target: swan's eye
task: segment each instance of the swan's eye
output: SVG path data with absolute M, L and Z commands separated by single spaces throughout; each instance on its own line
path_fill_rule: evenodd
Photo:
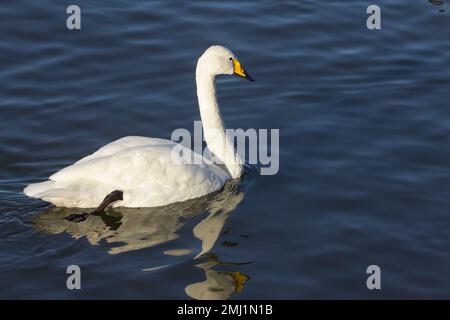
M 231 57 L 228 59 L 231 61 L 234 59 Z

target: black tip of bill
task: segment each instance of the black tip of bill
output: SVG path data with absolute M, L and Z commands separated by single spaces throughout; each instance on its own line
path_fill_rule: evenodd
M 255 81 L 249 74 L 245 72 L 245 75 L 237 74 L 239 73 L 234 73 L 234 75 L 235 75 L 242 78 L 246 79 L 253 82 Z
M 245 79 L 246 79 L 253 82 L 256 81 L 248 74 L 246 74 Z

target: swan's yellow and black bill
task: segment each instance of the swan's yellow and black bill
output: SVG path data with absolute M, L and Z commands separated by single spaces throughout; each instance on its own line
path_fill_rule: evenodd
M 247 73 L 238 60 L 234 59 L 233 61 L 234 67 L 234 71 L 233 73 L 238 76 L 248 80 L 250 81 L 254 81 L 254 79 Z

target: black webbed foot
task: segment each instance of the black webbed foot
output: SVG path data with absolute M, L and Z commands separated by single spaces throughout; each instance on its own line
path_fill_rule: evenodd
M 66 220 L 77 223 L 80 222 L 85 221 L 87 218 L 89 214 L 87 213 L 81 213 L 77 214 L 71 214 L 64 218 Z
M 89 213 L 71 214 L 66 217 L 65 216 L 65 220 L 78 223 L 78 222 L 85 221 L 89 215 L 99 215 L 104 212 L 105 209 L 112 203 L 116 201 L 123 200 L 123 192 L 119 190 L 115 190 L 106 196 L 102 202 L 96 209 Z

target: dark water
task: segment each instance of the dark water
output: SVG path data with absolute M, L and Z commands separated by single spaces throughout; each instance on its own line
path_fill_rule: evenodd
M 0 298 L 9 298 L 339 298 L 450 298 L 450 13 L 447 2 L 409 1 L 239 1 L 212 2 L 77 0 L 82 12 L 82 31 L 69 32 L 65 25 L 67 1 L 3 1 L 0 10 Z M 25 197 L 20 191 L 29 183 L 45 180 L 49 175 L 121 136 L 138 135 L 168 138 L 175 128 L 193 128 L 193 121 L 199 119 L 193 74 L 197 57 L 211 44 L 222 44 L 233 50 L 257 81 L 251 83 L 232 78 L 220 80 L 218 90 L 222 112 L 229 128 L 280 128 L 280 172 L 274 176 L 259 176 L 252 167 L 241 186 L 230 184 L 219 194 L 160 209 L 115 209 L 80 224 L 71 224 L 61 219 L 71 211 Z M 366 7 L 377 3 L 382 9 L 382 29 L 373 31 L 366 29 Z M 82 268 L 82 291 L 66 289 L 66 266 L 76 264 Z M 382 290 L 370 292 L 366 287 L 366 267 L 373 264 L 381 266 Z

